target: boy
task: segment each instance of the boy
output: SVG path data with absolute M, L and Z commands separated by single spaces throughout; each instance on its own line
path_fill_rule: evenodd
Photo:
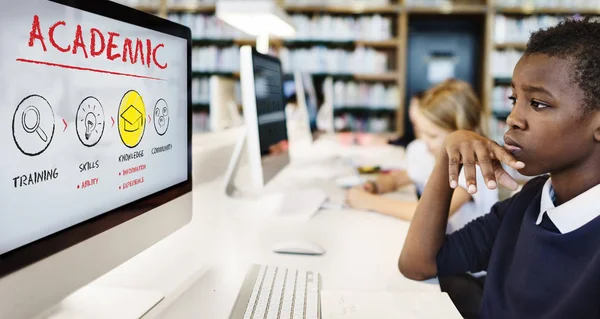
M 415 214 L 399 260 L 399 269 L 406 277 L 417 280 L 488 270 L 480 313 L 482 318 L 600 318 L 600 171 L 600 24 L 586 21 L 566 21 L 555 27 L 532 34 L 525 53 L 514 70 L 512 86 L 514 107 L 507 121 L 510 130 L 504 136 L 505 148 L 472 132 L 458 131 L 448 136 Z M 458 179 L 458 173 L 463 165 L 470 194 L 485 186 L 475 184 L 475 164 L 479 165 L 488 188 L 496 188 L 497 182 L 514 190 L 518 184 L 501 168 L 502 161 L 525 175 L 532 176 L 549 173 L 528 182 L 520 193 L 505 201 L 497 203 L 488 214 L 472 222 L 453 234 L 445 236 L 450 200 Z

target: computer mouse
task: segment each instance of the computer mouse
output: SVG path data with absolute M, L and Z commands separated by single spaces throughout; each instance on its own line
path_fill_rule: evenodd
M 273 251 L 277 253 L 290 254 L 315 255 L 321 255 L 325 253 L 325 249 L 320 245 L 318 244 L 300 240 L 294 240 L 292 241 L 281 242 L 273 246 Z

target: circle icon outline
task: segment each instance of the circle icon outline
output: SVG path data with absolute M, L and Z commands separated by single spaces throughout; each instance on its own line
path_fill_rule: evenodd
M 154 122 L 154 126 L 156 133 L 160 136 L 164 136 L 168 130 L 170 121 L 170 117 L 168 113 L 170 113 L 168 110 L 168 103 L 162 98 L 156 102 L 153 113 L 155 115 Z M 158 108 L 160 101 L 164 102 L 165 107 L 166 105 L 167 114 L 166 116 L 168 120 L 166 124 L 166 128 L 165 128 L 163 133 L 161 134 L 158 129 L 157 124 L 159 120 L 156 116 L 156 111 Z M 162 113 L 164 117 L 164 111 L 160 112 Z
M 96 98 L 92 96 L 87 96 L 87 97 L 83 99 L 79 106 L 77 110 L 75 124 L 78 138 L 83 145 L 87 147 L 92 147 L 98 144 L 101 139 L 102 139 L 105 128 L 106 118 L 104 111 L 104 109 L 100 101 Z M 104 118 L 102 121 L 102 132 L 100 132 L 100 136 L 96 142 L 90 145 L 84 143 L 79 133 L 79 125 L 77 119 L 77 115 L 81 109 L 82 106 L 84 102 L 88 100 L 89 99 L 94 99 L 98 104 L 102 110 L 102 111 Z
M 30 156 L 36 156 L 41 154 L 47 150 L 51 143 L 56 129 L 55 120 L 55 116 L 54 111 L 47 99 L 42 96 L 38 94 L 31 94 L 20 101 L 15 110 L 14 115 L 13 113 L 12 130 L 13 140 L 18 149 L 25 155 Z M 15 122 L 16 116 L 22 104 L 29 99 L 35 97 L 42 99 L 46 103 L 50 110 L 52 115 L 52 132 L 49 140 L 46 145 L 43 149 L 36 153 L 29 153 L 24 150 L 17 141 L 15 134 Z M 38 125 L 38 129 L 42 118 L 37 117 L 39 118 Z M 24 116 L 23 116 L 21 121 L 23 125 Z M 36 107 L 37 113 L 39 115 L 39 109 L 38 111 Z M 44 135 L 48 136 L 47 135 L 44 131 Z
M 145 112 L 146 114 L 145 105 L 145 104 L 141 95 L 137 91 L 132 89 L 133 90 L 128 90 L 123 96 L 120 101 L 117 116 L 119 136 L 122 142 L 125 146 L 129 148 L 133 148 L 137 147 L 143 138 L 145 133 L 146 125 Z M 122 119 L 121 118 L 121 108 L 124 100 L 129 93 L 135 93 L 139 98 L 142 102 L 142 106 L 144 107 L 144 116 L 141 117 L 142 124 L 143 128 L 140 136 L 136 144 L 131 146 L 127 144 L 127 143 L 123 138 L 120 127 Z

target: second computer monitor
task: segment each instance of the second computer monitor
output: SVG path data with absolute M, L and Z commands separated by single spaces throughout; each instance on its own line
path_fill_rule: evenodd
M 243 46 L 241 50 L 241 77 L 243 108 L 246 125 L 246 134 L 247 150 L 252 177 L 253 188 L 261 188 L 272 179 L 289 163 L 288 140 L 283 89 L 282 67 L 280 61 L 274 57 L 259 53 L 250 46 Z

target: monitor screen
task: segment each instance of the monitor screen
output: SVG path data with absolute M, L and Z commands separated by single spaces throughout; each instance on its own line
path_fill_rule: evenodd
M 289 163 L 287 126 L 286 119 L 282 69 L 280 61 L 276 58 L 268 55 L 261 54 L 253 50 L 252 59 L 258 123 L 259 144 L 263 169 L 263 179 L 265 184 L 270 180 Z
M 4 1 L 0 16 L 0 95 L 0 146 L 2 150 L 0 176 L 0 191 L 2 202 L 0 213 L 0 276 L 12 253 L 23 247 L 109 213 L 135 211 L 138 215 L 172 198 L 174 187 L 191 184 L 189 91 L 189 29 L 108 1 L 70 1 L 24 0 L 20 1 Z M 111 219 L 109 223 L 85 231 L 79 230 L 77 239 L 68 235 L 29 259 L 29 263 L 132 218 L 136 214 Z M 158 193 L 166 196 L 149 204 L 140 201 Z
M 255 53 L 253 56 L 253 61 L 256 101 L 261 155 L 275 155 L 287 150 L 287 133 L 281 67 L 279 61 L 271 57 Z

